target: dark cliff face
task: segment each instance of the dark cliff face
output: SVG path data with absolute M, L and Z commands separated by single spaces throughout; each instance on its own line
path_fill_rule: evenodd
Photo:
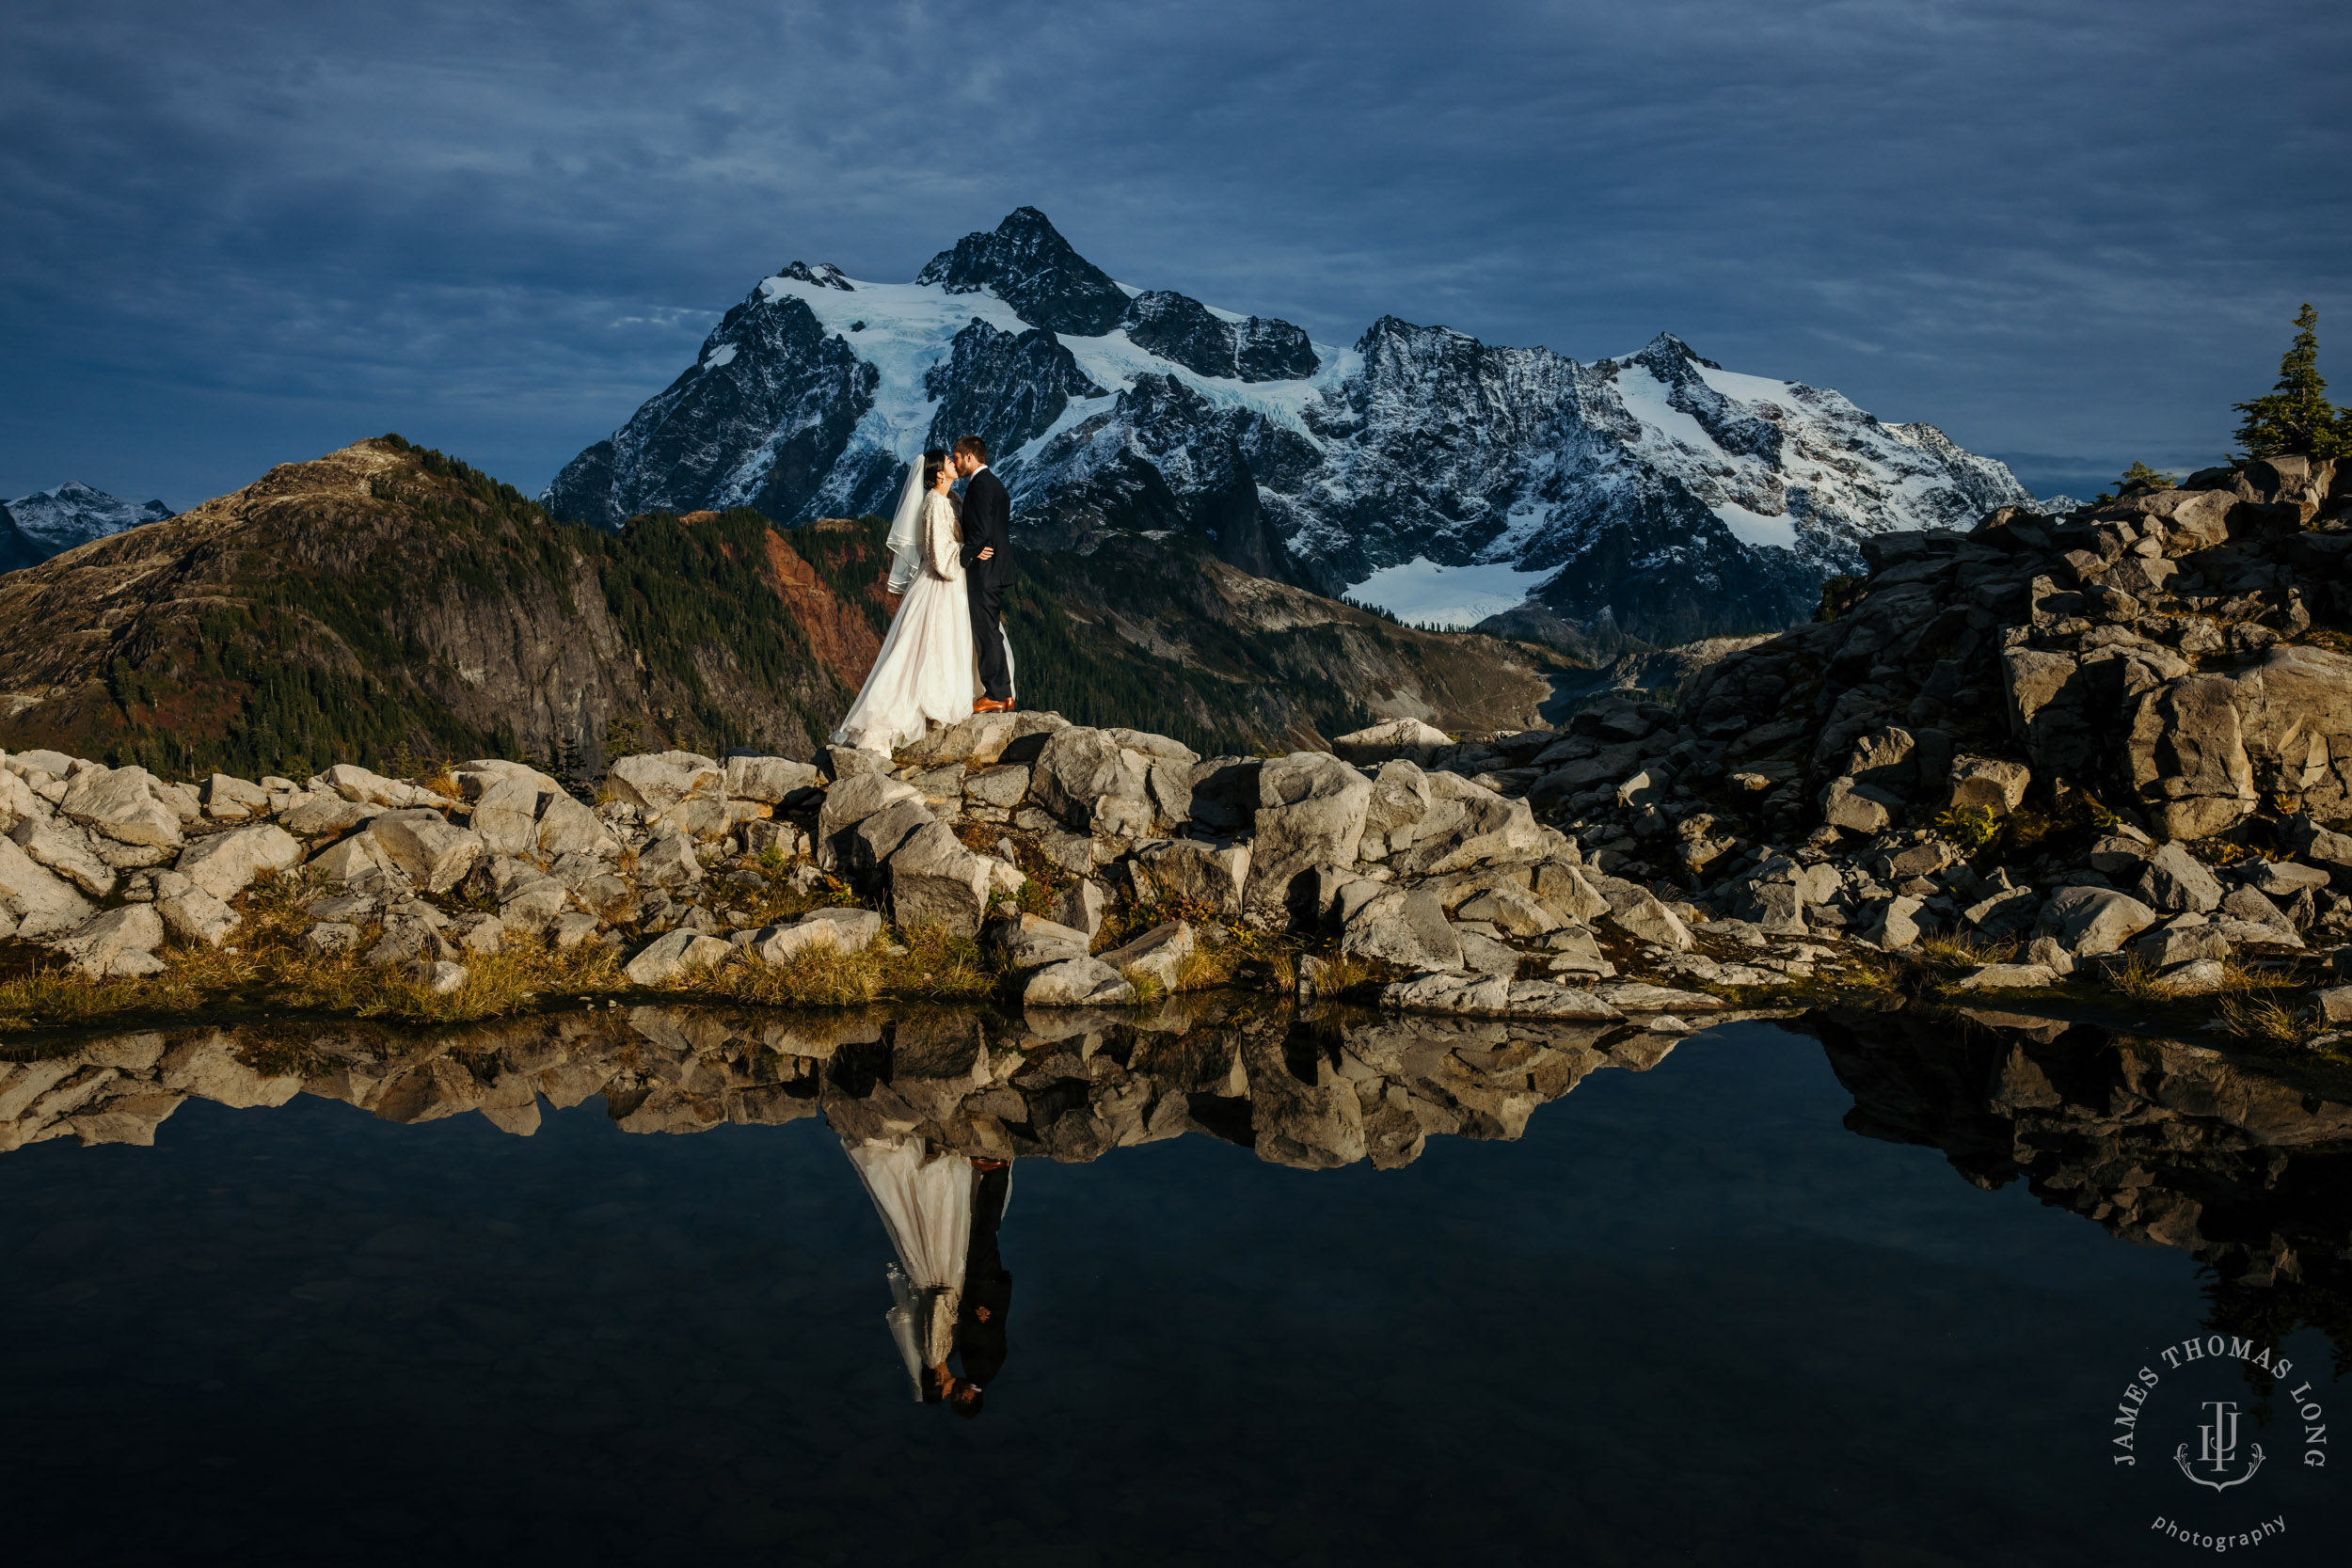
M 1354 345 L 1363 363 L 1360 372 L 1305 405 L 1305 426 L 1324 445 L 1319 463 L 1294 468 L 1291 483 L 1269 482 L 1290 548 L 1329 585 L 1357 581 L 1379 567 L 1421 556 L 1446 562 L 1474 560 L 1504 531 L 1513 501 L 1534 483 L 1549 450 L 1577 436 L 1560 418 L 1572 402 L 1573 362 L 1542 349 L 1494 348 L 1458 332 L 1382 317 Z
M 558 474 L 546 498 L 555 515 L 613 528 L 628 516 L 656 510 L 687 511 L 748 504 L 779 520 L 799 520 L 849 444 L 850 434 L 872 404 L 879 374 L 837 336 L 825 334 L 806 304 L 787 294 L 772 299 L 758 290 L 727 313 L 705 341 L 699 359 L 612 437 L 588 449 Z
M 35 543 L 21 531 L 5 507 L 0 507 L 0 573 L 12 571 L 36 564 L 46 557 Z
M 1163 375 L 1144 374 L 1103 411 L 1049 442 L 1016 479 L 1016 500 L 1030 536 L 1054 547 L 1073 547 L 1118 530 L 1147 534 L 1175 529 L 1210 539 L 1219 559 L 1259 576 L 1295 581 L 1296 573 L 1263 505 L 1256 455 L 1281 452 L 1285 438 L 1302 449 L 1307 444 L 1247 409 L 1219 408 L 1183 383 Z
M 1025 322 L 1051 331 L 1094 337 L 1111 331 L 1127 307 L 1127 295 L 1106 274 L 1076 253 L 1040 210 L 1025 206 L 1008 216 L 993 233 L 972 233 L 931 260 L 917 276 L 915 282 L 938 284 L 952 294 L 991 291 L 1013 308 Z
M 1558 571 L 1535 594 L 1535 601 L 1580 626 L 1623 629 L 1662 645 L 1689 641 L 1722 631 L 1776 627 L 1804 621 L 1818 601 L 1824 574 L 1820 565 L 1789 551 L 1756 549 L 1743 545 L 1677 481 L 1645 476 L 1601 503 L 1564 487 L 1560 515 L 1565 525 L 1539 562 Z
M 1073 401 L 1108 396 L 1087 377 L 1053 332 L 1042 327 L 1017 334 L 1001 331 L 976 318 L 953 339 L 948 357 L 925 374 L 925 389 L 939 402 L 925 445 L 945 449 L 964 434 L 983 436 L 992 453 L 1010 453 L 1049 429 Z
M 1155 355 L 1204 376 L 1256 382 L 1311 378 L 1321 364 L 1303 330 L 1284 321 L 1252 316 L 1238 325 L 1220 319 L 1199 301 L 1171 291 L 1146 291 L 1131 300 L 1119 324 L 1131 341 Z

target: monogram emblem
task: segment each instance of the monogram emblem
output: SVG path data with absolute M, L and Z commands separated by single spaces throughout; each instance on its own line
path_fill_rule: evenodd
M 2178 1446 L 2174 1458 L 2184 1475 L 2194 1483 L 2219 1491 L 2244 1483 L 2259 1470 L 2265 1455 L 2259 1444 L 2249 1445 L 2250 1460 L 2241 1474 L 2228 1475 L 2238 1457 L 2240 1407 L 2234 1401 L 2207 1401 L 2202 1405 L 2209 1418 L 2198 1428 L 2201 1439 L 2198 1456 L 2192 1463 L 2185 1442 Z

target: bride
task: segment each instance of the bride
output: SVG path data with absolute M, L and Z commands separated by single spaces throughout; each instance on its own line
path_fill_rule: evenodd
M 946 449 L 928 450 L 911 468 L 898 500 L 887 541 L 894 559 L 887 590 L 902 597 L 867 680 L 831 739 L 835 744 L 887 753 L 921 738 L 931 721 L 949 726 L 971 717 L 976 697 L 985 694 L 977 672 L 970 608 L 960 553 L 961 534 L 953 486 L 956 472 Z

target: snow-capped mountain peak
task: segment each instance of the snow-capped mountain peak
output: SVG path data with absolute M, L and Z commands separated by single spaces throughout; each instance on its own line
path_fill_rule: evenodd
M 125 530 L 175 515 L 171 509 L 159 499 L 141 503 L 123 500 L 76 481 L 68 481 L 54 487 L 1 503 L 16 531 L 38 553 L 37 559 L 44 559 Z
M 1079 255 L 1038 210 L 1025 207 L 935 256 L 910 284 L 874 283 L 797 261 L 762 281 L 713 328 L 694 364 L 610 438 L 582 451 L 548 490 L 554 510 L 613 526 L 638 512 L 754 505 L 785 523 L 887 509 L 909 460 L 964 433 L 983 436 L 1014 498 L 1017 524 L 1035 544 L 1085 550 L 1104 530 L 1191 530 L 1247 570 L 1396 605 L 1490 611 L 1529 594 L 1556 614 L 1669 638 L 1778 626 L 1809 613 L 1822 578 L 1854 567 L 1861 536 L 1903 527 L 1964 526 L 1992 506 L 2031 499 L 2002 464 L 1966 452 L 1929 424 L 1884 424 L 1835 391 L 1725 370 L 1667 333 L 1630 355 L 1584 364 L 1542 348 L 1494 347 L 1455 330 L 1383 316 L 1350 348 L 1316 343 L 1291 323 L 1214 307 L 1174 291 L 1124 286 Z

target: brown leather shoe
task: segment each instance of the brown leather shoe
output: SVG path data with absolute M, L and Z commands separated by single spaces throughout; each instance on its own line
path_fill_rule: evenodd
M 975 701 L 972 709 L 974 713 L 1003 711 L 1010 706 L 1009 703 L 984 697 Z

